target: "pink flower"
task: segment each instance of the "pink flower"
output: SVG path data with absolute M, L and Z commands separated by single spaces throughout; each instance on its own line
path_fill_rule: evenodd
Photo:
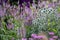
M 44 36 L 38 36 L 38 39 L 44 38 Z
M 54 32 L 49 32 L 49 35 L 54 35 Z
M 53 38 L 49 38 L 49 40 L 55 40 Z
M 22 38 L 22 40 L 28 40 L 26 38 Z
M 53 36 L 54 39 L 57 39 L 59 37 L 57 36 Z
M 29 40 L 35 40 L 33 38 L 29 38 Z
M 37 35 L 36 34 L 32 34 L 31 37 L 36 37 Z
M 38 38 L 39 39 L 44 38 L 44 36 L 38 36 L 35 34 L 30 35 L 34 38 Z
M 33 38 L 38 38 L 38 36 L 34 36 Z

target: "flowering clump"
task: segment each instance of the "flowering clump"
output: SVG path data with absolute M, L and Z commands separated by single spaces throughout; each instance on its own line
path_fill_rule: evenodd
M 35 3 L 35 0 L 7 0 L 3 1 L 5 0 L 0 0 L 0 40 L 29 40 L 27 39 L 32 40 L 49 40 L 47 39 L 52 40 L 58 40 L 58 39 L 60 36 L 60 17 L 59 19 L 60 15 L 60 1 L 54 0 L 36 0 L 39 1 Z M 18 1 L 18 3 L 16 2 L 14 1 Z M 46 31 L 46 35 L 45 33 Z M 13 3 L 10 3 L 11 2 Z
M 31 37 L 37 39 L 35 38 L 40 39 L 44 38 L 44 36 L 40 36 L 36 34 L 32 34 Z
M 50 32 L 48 33 L 51 37 L 50 36 L 49 40 L 57 40 L 58 38 L 59 37 L 54 35 L 56 34 L 54 32 Z
M 54 35 L 54 32 L 49 32 L 49 35 Z
M 26 38 L 22 38 L 22 40 L 28 40 Z

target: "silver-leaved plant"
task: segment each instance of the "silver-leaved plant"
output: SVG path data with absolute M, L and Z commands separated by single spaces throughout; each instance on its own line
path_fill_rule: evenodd
M 38 33 L 42 31 L 47 31 L 48 29 L 48 28 L 52 27 L 53 29 L 52 25 L 53 27 L 53 24 L 55 23 L 56 26 L 57 16 L 56 18 L 57 9 L 55 8 L 56 9 L 50 8 L 42 8 L 40 9 L 39 10 L 37 14 L 37 17 L 32 21 L 33 27 L 34 28 L 32 28 L 34 33 L 37 32 L 36 29 L 37 31 L 38 29 Z M 52 23 L 53 21 L 54 21 L 54 23 Z M 49 21 L 50 19 L 50 23 Z M 49 26 L 50 26 L 50 27 L 49 27 Z

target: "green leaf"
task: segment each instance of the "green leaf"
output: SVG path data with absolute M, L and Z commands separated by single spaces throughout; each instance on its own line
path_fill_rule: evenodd
M 60 12 L 60 7 L 57 8 L 58 12 Z

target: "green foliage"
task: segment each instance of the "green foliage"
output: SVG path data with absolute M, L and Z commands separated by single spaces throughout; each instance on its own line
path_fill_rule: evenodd
M 59 18 L 57 24 L 58 22 L 57 30 L 58 28 L 58 33 L 57 31 L 59 38 L 60 36 L 60 20 Z
M 15 27 L 13 28 L 15 29 L 19 28 L 21 26 L 21 22 L 19 20 L 13 19 L 13 23 Z
M 43 31 L 47 32 L 51 31 L 55 33 L 56 34 L 58 34 L 58 28 L 57 30 L 58 23 L 57 25 L 58 21 L 56 15 L 57 10 L 52 8 L 41 8 L 38 13 L 37 15 L 38 17 L 32 21 L 34 29 L 34 30 L 38 29 L 37 30 L 39 34 L 42 30 Z
M 59 8 L 58 6 L 57 11 L 60 12 L 60 7 Z
M 18 0 L 9 0 L 11 5 L 16 5 L 17 7 L 18 3 Z
M 31 27 L 33 26 L 26 26 L 26 38 L 30 38 L 32 33 L 32 28 Z
M 2 27 L 0 27 L 0 40 L 12 40 L 10 39 L 14 38 L 14 40 L 18 40 L 19 36 L 18 38 L 17 31 L 19 27 L 20 29 L 20 25 L 21 26 L 19 21 L 15 19 L 13 20 L 10 19 L 13 19 L 12 16 L 5 16 L 3 20 L 1 22 L 2 23 Z M 14 24 L 14 29 L 8 29 L 7 26 L 8 20 L 11 20 L 9 21 Z M 5 20 L 6 18 L 6 21 L 3 21 Z M 15 25 L 16 25 L 16 26 L 15 27 Z
M 51 32 L 51 31 L 55 33 L 55 35 L 60 36 L 60 19 L 57 19 L 56 13 L 58 13 L 57 10 L 58 9 L 48 8 L 41 8 L 38 12 L 37 16 L 38 17 L 33 20 L 32 21 L 32 26 L 26 26 L 26 36 L 27 38 L 31 37 L 31 34 L 34 33 L 38 34 L 39 33 L 42 31 L 45 32 Z

